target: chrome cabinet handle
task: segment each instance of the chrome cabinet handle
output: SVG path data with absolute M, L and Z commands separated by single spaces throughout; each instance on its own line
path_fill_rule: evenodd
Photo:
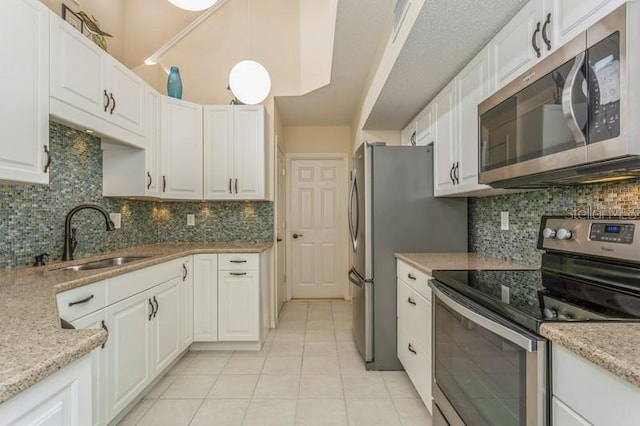
M 576 58 L 566 80 L 562 94 L 562 109 L 565 119 L 566 124 L 574 139 L 577 146 L 584 146 L 586 143 L 586 139 L 581 127 L 578 123 L 572 99 L 575 85 L 577 77 L 581 70 L 586 58 L 585 52 L 581 52 Z
M 151 311 L 149 315 L 148 319 L 150 322 L 153 316 L 154 316 L 155 308 L 151 299 L 150 297 L 148 300 L 148 301 L 151 307 Z
M 110 93 L 110 98 L 112 102 L 112 106 L 110 110 L 110 114 L 113 115 L 113 113 L 116 107 L 116 102 L 114 98 L 112 93 Z
M 101 348 L 104 349 L 105 345 L 108 340 L 109 331 L 106 325 L 104 320 L 102 320 L 101 323 L 101 328 L 105 330 L 107 334 L 107 340 L 102 344 Z
M 153 299 L 156 305 L 156 308 L 153 314 L 153 318 L 155 318 L 159 310 L 159 304 L 156 298 L 156 296 L 154 296 Z
M 110 102 L 109 96 L 105 88 L 104 93 L 104 97 L 105 101 L 104 108 L 104 112 L 107 112 Z
M 238 179 L 235 179 L 235 193 L 238 194 Z
M 410 342 L 408 345 L 408 350 L 415 355 L 417 355 L 417 352 L 416 351 L 412 346 Z
M 410 297 L 408 297 L 407 302 L 412 305 L 415 306 L 417 305 L 415 301 Z
M 185 264 L 183 262 L 182 268 L 183 266 L 183 274 L 182 281 L 184 282 L 186 280 L 188 273 L 188 271 Z
M 550 39 L 548 38 L 547 29 L 548 26 L 551 22 L 551 13 L 549 13 L 546 18 L 546 20 L 543 26 L 542 31 L 542 36 L 543 40 L 546 45 L 548 51 L 550 51 L 552 47 Z
M 162 192 L 166 192 L 166 176 L 163 175 L 162 180 L 163 178 L 163 187 Z
M 531 43 L 534 50 L 536 52 L 537 58 L 541 58 L 541 49 L 538 47 L 537 42 L 537 34 L 540 33 L 540 22 L 538 22 L 536 26 L 536 28 L 532 36 Z
M 44 168 L 44 173 L 47 173 L 51 164 L 52 158 L 50 150 L 49 150 L 47 145 L 44 145 L 44 151 L 47 155 L 47 161 Z
M 408 272 L 407 277 L 410 279 L 415 281 L 416 279 L 416 278 L 413 274 L 409 273 Z
M 148 182 L 147 186 L 147 190 L 149 190 L 152 184 L 152 175 L 151 177 L 150 172 L 147 172 Z
M 230 275 L 235 276 L 245 276 L 248 274 L 245 272 L 230 272 Z
M 75 306 L 73 305 L 83 304 L 88 302 L 94 298 L 94 296 L 93 294 L 83 299 L 77 301 L 71 302 L 67 305 L 70 307 Z

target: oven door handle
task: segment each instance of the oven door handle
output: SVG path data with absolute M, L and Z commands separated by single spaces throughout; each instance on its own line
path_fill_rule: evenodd
M 536 352 L 540 338 L 529 333 L 518 331 L 499 323 L 476 311 L 462 296 L 454 295 L 452 291 L 444 292 L 443 285 L 438 283 L 434 279 L 431 283 L 433 290 L 436 296 L 441 302 L 460 315 L 476 323 L 486 329 L 511 342 L 529 352 Z

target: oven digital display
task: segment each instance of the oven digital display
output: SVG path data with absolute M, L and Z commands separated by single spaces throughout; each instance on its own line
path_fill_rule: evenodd
M 619 234 L 621 229 L 621 226 L 619 225 L 605 225 L 604 230 L 605 233 L 612 233 Z

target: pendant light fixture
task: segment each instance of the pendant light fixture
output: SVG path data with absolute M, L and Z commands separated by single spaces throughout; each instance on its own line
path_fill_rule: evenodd
M 175 6 L 185 10 L 192 11 L 201 11 L 209 8 L 213 6 L 218 0 L 167 0 Z
M 233 94 L 241 103 L 249 105 L 255 105 L 264 101 L 270 92 L 271 88 L 271 81 L 269 73 L 263 65 L 251 59 L 247 59 L 239 62 L 231 69 L 229 76 L 229 87 Z M 248 0 L 248 57 L 251 58 L 251 0 Z

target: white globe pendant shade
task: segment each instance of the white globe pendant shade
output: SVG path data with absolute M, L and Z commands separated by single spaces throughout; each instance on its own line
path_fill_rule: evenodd
M 171 3 L 177 7 L 190 11 L 201 11 L 209 8 L 215 4 L 219 0 L 167 0 Z
M 229 86 L 234 96 L 241 102 L 248 105 L 255 105 L 264 101 L 270 92 L 271 86 L 271 80 L 268 71 L 260 63 L 250 60 L 245 60 L 236 64 L 229 73 Z

